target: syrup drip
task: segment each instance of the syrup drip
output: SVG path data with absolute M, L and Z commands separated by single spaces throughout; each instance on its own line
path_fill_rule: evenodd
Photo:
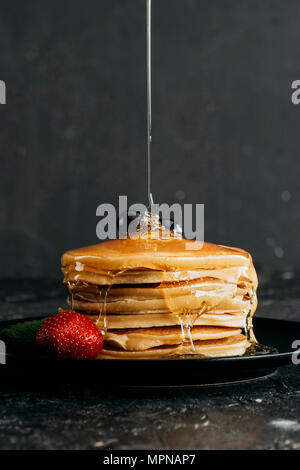
M 74 293 L 72 288 L 71 295 L 71 311 L 74 312 Z
M 249 321 L 251 313 L 251 310 L 249 310 L 246 315 L 245 322 L 245 326 L 244 328 L 246 337 L 249 342 L 250 340 L 250 334 Z
M 182 344 L 178 346 L 177 350 L 181 349 L 185 346 L 186 346 L 191 349 L 192 353 L 196 353 L 196 350 L 193 342 L 192 335 L 192 325 L 187 321 L 178 315 L 177 317 L 180 323 L 181 328 Z
M 68 289 L 70 296 L 70 303 L 71 311 L 74 312 L 74 290 L 75 284 L 69 281 L 67 282 L 68 288 Z
M 130 270 L 122 270 L 112 273 L 111 271 L 109 274 L 111 277 L 111 283 L 107 286 L 100 286 L 99 289 L 99 315 L 96 324 L 101 330 L 104 336 L 106 336 L 105 335 L 107 331 L 107 302 L 109 294 L 109 292 L 114 284 L 115 284 L 115 279 L 122 274 Z M 103 302 L 101 301 L 102 299 L 103 297 Z
M 193 340 L 192 335 L 194 325 L 197 319 L 206 312 L 208 311 L 207 307 L 205 305 L 197 312 L 190 312 L 186 311 L 180 314 L 175 314 L 180 324 L 181 328 L 181 334 L 182 340 L 181 344 L 177 347 L 177 354 L 184 348 L 186 354 L 191 354 L 193 355 L 197 353 Z
M 102 287 L 99 286 L 99 315 L 96 324 L 101 330 L 104 336 L 106 334 L 107 328 L 106 307 L 106 303 L 108 292 L 109 287 L 106 286 Z M 104 299 L 103 303 L 101 302 L 102 296 Z

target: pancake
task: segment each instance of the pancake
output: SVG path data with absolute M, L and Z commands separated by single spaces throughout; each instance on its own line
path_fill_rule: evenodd
M 189 338 L 185 338 L 184 329 L 174 326 L 176 327 L 160 327 L 112 330 L 106 332 L 106 344 L 111 345 L 124 350 L 130 351 L 143 350 L 165 345 L 179 345 L 183 342 L 189 341 Z M 241 330 L 237 328 L 230 328 L 194 326 L 191 331 L 191 336 L 194 344 L 195 341 L 214 340 L 240 334 Z
M 195 353 L 198 355 L 205 357 L 219 357 L 238 356 L 244 354 L 248 344 L 245 336 L 241 334 L 222 339 L 202 341 L 194 341 Z M 148 359 L 165 358 L 178 355 L 178 356 L 191 354 L 191 348 L 189 345 L 171 346 L 161 346 L 139 351 L 129 351 L 116 348 L 105 345 L 98 359 L 112 359 L 116 358 L 121 359 L 128 359 L 132 358 L 137 359 Z
M 255 281 L 255 271 L 250 272 L 251 260 L 250 254 L 241 249 L 222 246 L 209 243 L 175 238 L 153 240 L 148 236 L 135 239 L 131 238 L 112 240 L 86 247 L 68 251 L 62 256 L 62 264 L 66 270 L 80 262 L 80 268 L 78 280 L 85 269 L 93 268 L 98 272 L 106 271 L 110 273 L 144 268 L 163 272 L 200 269 L 221 269 L 231 267 L 247 267 L 249 276 Z
M 132 316 L 126 315 L 105 315 L 106 323 L 106 330 L 136 328 L 147 328 L 167 326 L 180 326 L 180 321 L 177 315 L 170 314 L 146 314 L 142 315 L 136 315 Z M 245 320 L 243 316 L 239 314 L 210 313 L 201 315 L 194 321 L 194 326 L 215 326 L 235 328 L 245 328 Z M 104 327 L 103 322 L 103 317 L 98 315 L 87 315 L 95 323 L 96 323 L 102 331 Z M 67 311 L 68 310 L 60 308 L 59 312 Z M 80 313 L 86 313 L 84 312 L 79 312 Z
M 211 357 L 221 355 L 236 355 L 244 353 L 250 339 L 254 339 L 252 331 L 252 318 L 257 306 L 256 290 L 257 286 L 257 278 L 250 254 L 240 249 L 182 239 L 174 235 L 167 239 L 153 239 L 147 234 L 135 239 L 114 240 L 66 252 L 62 257 L 62 269 L 69 292 L 68 302 L 72 309 L 88 315 L 104 333 L 104 348 L 101 357 L 123 358 L 132 357 L 165 357 L 174 355 L 197 354 Z
M 72 263 L 66 267 L 62 268 L 66 282 L 82 282 L 97 286 L 102 285 L 107 286 L 115 283 L 122 284 L 144 284 L 151 283 L 172 282 L 180 280 L 183 281 L 196 279 L 213 276 L 217 279 L 222 279 L 229 282 L 249 284 L 255 284 L 255 274 L 245 266 L 228 267 L 220 269 L 195 269 L 190 271 L 186 270 L 178 271 L 162 271 L 151 269 L 147 269 L 141 270 L 137 269 L 133 269 L 125 271 L 97 271 L 95 268 L 85 265 L 79 261 L 74 264 Z
M 203 311 L 203 307 L 207 311 L 215 310 L 217 308 L 227 312 L 244 312 L 245 314 L 250 310 L 252 311 L 254 306 L 256 306 L 256 301 L 244 300 L 241 298 L 234 298 L 233 295 L 227 295 L 220 293 L 213 295 L 193 293 L 186 296 L 181 296 L 174 299 L 168 298 L 143 300 L 127 297 L 113 300 L 110 296 L 113 290 L 110 290 L 106 300 L 102 298 L 97 301 L 78 300 L 75 294 L 73 301 L 73 305 L 76 310 L 84 311 L 87 313 L 101 313 L 103 312 L 117 314 L 127 314 L 131 315 L 138 314 L 174 313 L 179 313 L 185 309 L 191 312 Z M 69 297 L 67 301 L 71 305 L 73 300 Z
M 181 325 L 178 316 L 171 314 L 144 314 L 142 315 L 106 315 L 106 330 L 117 329 L 140 328 L 145 328 Z M 215 326 L 239 328 L 243 328 L 245 325 L 245 320 L 243 316 L 238 314 L 224 314 L 211 313 L 198 316 L 195 320 L 194 325 L 197 326 Z M 96 315 L 88 315 L 98 325 L 100 329 L 103 329 L 103 317 Z

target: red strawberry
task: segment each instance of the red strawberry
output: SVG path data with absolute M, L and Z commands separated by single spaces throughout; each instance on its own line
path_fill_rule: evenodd
M 46 353 L 54 354 L 59 357 L 66 358 L 91 359 L 96 358 L 103 348 L 103 335 L 93 322 L 89 318 L 82 314 L 74 312 L 61 312 L 45 320 L 42 324 L 37 333 L 36 340 L 39 347 L 43 349 Z

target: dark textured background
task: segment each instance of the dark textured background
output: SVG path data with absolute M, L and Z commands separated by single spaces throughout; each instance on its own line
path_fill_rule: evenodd
M 59 272 L 59 256 L 65 249 L 95 242 L 96 208 L 101 202 L 116 202 L 118 194 L 127 194 L 131 202 L 146 200 L 146 107 L 145 5 L 143 0 L 30 0 L 24 1 L 2 0 L 0 7 L 0 78 L 7 83 L 7 104 L 0 106 L 0 147 L 1 151 L 0 194 L 0 242 L 1 276 L 56 276 Z M 153 0 L 153 193 L 157 202 L 175 202 L 184 190 L 185 202 L 206 203 L 206 240 L 239 246 L 251 251 L 257 264 L 300 268 L 299 147 L 300 107 L 291 105 L 291 81 L 299 79 L 300 3 L 296 0 L 226 0 L 211 1 L 189 0 Z

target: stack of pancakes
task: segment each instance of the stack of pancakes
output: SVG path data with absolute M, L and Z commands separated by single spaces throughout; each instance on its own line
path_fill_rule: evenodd
M 66 252 L 62 257 L 64 280 L 69 290 L 68 302 L 72 309 L 90 316 L 104 333 L 104 347 L 100 357 L 107 358 L 157 358 L 177 355 L 196 354 L 208 357 L 242 355 L 254 337 L 252 331 L 252 319 L 257 303 L 256 297 L 257 279 L 250 255 L 244 250 L 172 237 L 168 239 L 152 239 L 146 235 L 135 239 L 130 238 L 114 240 Z

